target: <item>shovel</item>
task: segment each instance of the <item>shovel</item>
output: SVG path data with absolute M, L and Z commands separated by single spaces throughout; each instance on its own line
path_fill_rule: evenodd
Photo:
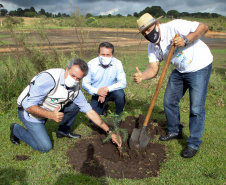
M 175 45 L 172 45 L 166 61 L 161 75 L 155 92 L 150 106 L 144 122 L 142 129 L 140 129 L 134 128 L 130 138 L 129 145 L 131 150 L 140 149 L 140 150 L 144 150 L 146 146 L 147 146 L 149 142 L 151 137 L 146 133 L 146 128 L 149 120 L 155 103 L 159 92 L 164 78 L 165 74 L 170 63 L 171 58 L 173 54 L 175 47 Z M 180 36 L 178 35 L 180 34 L 176 34 L 176 37 Z

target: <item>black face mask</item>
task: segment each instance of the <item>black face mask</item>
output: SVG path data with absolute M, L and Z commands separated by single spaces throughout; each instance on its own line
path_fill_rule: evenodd
M 159 31 L 156 31 L 156 24 L 154 28 L 154 29 L 148 34 L 144 37 L 149 41 L 153 43 L 157 43 L 159 39 L 160 35 Z

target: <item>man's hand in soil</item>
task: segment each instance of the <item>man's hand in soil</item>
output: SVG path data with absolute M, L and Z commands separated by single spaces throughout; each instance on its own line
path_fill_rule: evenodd
M 109 88 L 108 90 L 107 86 L 103 87 L 102 87 L 98 89 L 97 94 L 100 96 L 107 96 L 108 91 L 109 93 Z
M 117 134 L 112 134 L 111 137 L 113 143 L 116 143 L 120 148 L 122 144 L 122 142 L 121 137 L 116 135 Z

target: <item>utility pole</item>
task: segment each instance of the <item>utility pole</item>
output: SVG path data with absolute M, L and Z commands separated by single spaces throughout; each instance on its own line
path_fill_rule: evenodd
M 1 28 L 2 26 L 2 15 L 1 8 L 3 8 L 3 6 L 4 5 L 0 4 L 0 10 L 1 22 Z

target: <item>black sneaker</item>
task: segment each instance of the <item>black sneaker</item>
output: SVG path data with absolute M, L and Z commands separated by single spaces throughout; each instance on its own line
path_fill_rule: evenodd
M 178 133 L 180 134 L 168 134 L 164 136 L 160 136 L 159 139 L 159 140 L 164 141 L 168 141 L 172 139 L 182 139 L 183 137 L 182 138 L 182 133 Z
M 183 151 L 182 153 L 182 157 L 187 158 L 191 158 L 195 155 L 198 150 L 192 148 L 187 146 Z
M 75 138 L 73 139 L 77 138 L 81 138 L 81 135 L 73 133 L 64 134 L 64 133 L 56 131 L 58 132 L 56 134 L 57 138 L 69 137 L 67 138 Z
M 16 123 L 12 123 L 10 127 L 11 134 L 10 135 L 10 140 L 13 144 L 18 145 L 20 144 L 20 140 L 13 134 L 14 127 Z

